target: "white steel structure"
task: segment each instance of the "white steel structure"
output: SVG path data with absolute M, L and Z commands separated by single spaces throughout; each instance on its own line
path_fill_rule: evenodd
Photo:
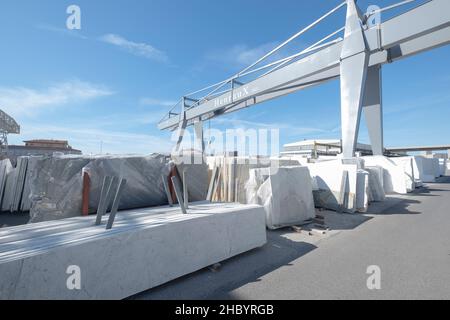
M 198 139 L 202 141 L 202 122 L 209 119 L 245 108 L 331 80 L 340 78 L 341 86 L 341 115 L 343 150 L 344 157 L 349 158 L 354 157 L 362 111 L 364 110 L 374 155 L 383 155 L 383 137 L 381 71 L 383 65 L 450 43 L 450 0 L 432 0 L 405 12 L 389 20 L 371 25 L 371 18 L 378 13 L 402 6 L 416 0 L 408 0 L 364 15 L 358 7 L 355 0 L 347 0 L 299 32 L 254 63 L 229 79 L 184 96 L 172 110 L 158 125 L 160 129 L 178 130 L 178 140 L 175 151 L 179 151 L 186 126 L 194 125 Z M 302 51 L 294 55 L 263 66 L 258 66 L 266 59 L 343 7 L 347 9 L 345 27 L 341 28 Z M 250 76 L 255 76 L 253 80 L 243 81 Z M 181 112 L 172 111 L 181 106 Z M 342 32 L 344 36 L 334 39 Z M 197 95 L 210 91 L 202 97 Z
M 8 140 L 7 138 L 8 134 L 20 134 L 20 127 L 17 123 L 11 116 L 7 115 L 4 111 L 0 110 L 0 156 L 4 156 L 7 154 L 8 150 Z

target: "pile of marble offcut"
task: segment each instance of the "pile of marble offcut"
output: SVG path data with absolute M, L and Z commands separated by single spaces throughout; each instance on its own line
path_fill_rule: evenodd
M 363 169 L 364 167 L 363 162 L 357 159 L 349 161 L 339 159 L 307 164 L 311 175 L 315 205 L 322 208 L 350 213 L 361 212 L 367 211 L 369 204 L 369 173 Z
M 218 156 L 216 157 L 208 157 L 207 162 L 210 172 L 210 187 L 212 187 L 212 196 L 211 200 L 215 202 L 238 202 L 243 204 L 247 203 L 246 194 L 246 185 L 250 177 L 250 169 L 267 168 L 276 168 L 288 166 L 294 166 L 299 165 L 298 161 L 289 159 L 262 157 L 238 157 Z
M 105 225 L 94 226 L 95 217 L 80 217 L 10 228 L 0 229 L 0 299 L 122 299 L 152 288 L 253 249 L 263 246 L 266 242 L 265 213 L 262 207 L 254 205 L 195 203 L 190 206 L 188 214 L 183 215 L 178 207 L 163 207 L 131 210 L 118 213 L 114 226 L 111 230 L 105 230 Z
M 27 174 L 28 161 L 29 157 L 18 157 L 16 167 L 12 167 L 8 159 L 1 162 L 0 174 L 2 176 L 0 181 L 3 194 L 1 200 L 1 211 L 17 212 L 20 211 L 23 201 L 27 201 L 28 197 L 29 197 L 28 188 L 25 188 L 25 182 Z
M 266 224 L 268 228 L 273 230 L 289 226 L 294 226 L 316 217 L 311 180 L 308 168 L 296 166 L 296 167 L 264 168 L 250 170 L 250 177 L 246 185 L 246 195 L 248 203 L 258 204 L 264 207 L 266 214 Z

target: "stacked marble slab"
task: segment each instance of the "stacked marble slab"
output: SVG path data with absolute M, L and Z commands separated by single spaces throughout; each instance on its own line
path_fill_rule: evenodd
M 266 241 L 264 208 L 255 205 L 195 203 L 191 206 L 187 215 L 181 214 L 180 209 L 164 207 L 119 212 L 113 229 L 107 231 L 104 226 L 94 226 L 95 217 L 74 218 L 5 229 L 0 230 L 0 299 L 122 299 L 165 283 L 208 266 L 264 245 Z M 72 274 L 68 272 L 75 266 L 80 272 L 80 289 L 68 286 Z
M 1 167 L 2 165 L 1 173 L 3 177 L 0 182 L 3 188 L 3 195 L 1 203 L 1 207 L 2 211 L 16 212 L 20 211 L 21 203 L 23 197 L 28 164 L 28 157 L 19 157 L 17 160 L 17 164 L 15 168 L 10 165 L 9 160 L 2 161 Z
M 207 157 L 207 163 L 211 174 L 217 169 L 219 173 L 218 176 L 218 187 L 213 195 L 212 200 L 218 202 L 238 202 L 243 204 L 247 203 L 246 194 L 246 185 L 250 177 L 250 169 L 267 168 L 276 168 L 290 166 L 296 166 L 300 163 L 296 160 L 279 158 L 259 157 L 236 157 L 218 156 L 216 157 Z
M 264 206 L 266 214 L 266 224 L 268 228 L 273 230 L 289 226 L 299 225 L 315 217 L 315 210 L 311 180 L 308 168 L 298 166 L 294 167 L 266 168 L 250 170 L 250 177 L 246 185 L 246 190 L 247 202 L 257 204 Z
M 13 169 L 12 165 L 9 159 L 5 159 L 0 161 L 0 210 L 3 211 L 3 207 L 2 205 L 6 187 L 7 181 L 7 179 Z

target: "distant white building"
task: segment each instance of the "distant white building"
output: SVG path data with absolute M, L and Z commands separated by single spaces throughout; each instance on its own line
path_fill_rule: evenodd
M 342 153 L 342 145 L 341 140 L 333 139 L 328 140 L 306 140 L 293 143 L 287 144 L 283 146 L 283 151 L 281 152 L 281 156 L 301 156 L 307 158 L 316 158 L 319 156 L 336 156 Z M 363 155 L 371 155 L 372 153 L 371 145 L 358 143 L 356 151 Z

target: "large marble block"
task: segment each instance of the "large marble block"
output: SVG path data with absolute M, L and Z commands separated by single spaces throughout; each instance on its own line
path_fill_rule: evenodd
M 67 231 L 54 232 L 47 235 L 33 236 L 29 234 L 30 238 L 0 244 L 0 299 L 122 299 L 165 283 L 208 266 L 266 244 L 265 216 L 263 207 L 253 205 L 225 204 L 194 204 L 187 215 L 181 214 L 179 208 L 161 208 L 136 210 L 142 214 L 139 218 L 118 220 L 112 230 L 105 230 L 105 226 L 93 226 L 95 217 L 82 218 L 86 226 Z M 69 290 L 66 284 L 70 275 L 66 272 L 70 266 L 79 267 L 81 289 Z M 80 218 L 74 218 L 74 224 L 80 223 Z
M 444 176 L 446 175 L 447 165 L 447 159 L 439 159 L 439 164 L 440 176 Z
M 414 157 L 410 156 L 406 157 L 393 157 L 389 159 L 391 160 L 399 166 L 402 167 L 405 173 L 405 181 L 407 192 L 412 192 L 416 187 L 416 180 L 414 166 Z
M 368 185 L 367 172 L 361 169 L 362 164 L 357 159 L 351 163 L 346 163 L 341 159 L 306 164 L 308 165 L 313 183 L 315 206 L 334 210 L 339 210 L 341 206 L 340 204 L 341 194 L 342 179 L 344 171 L 348 171 L 348 178 L 347 183 L 342 191 L 344 192 L 344 200 L 343 211 L 350 213 L 359 212 L 364 212 L 367 210 L 368 194 Z
M 384 171 L 383 182 L 384 189 L 386 194 L 398 193 L 399 194 L 406 194 L 412 190 L 408 190 L 409 184 L 410 186 L 411 178 L 405 170 L 403 166 L 397 164 L 389 158 L 382 156 L 367 156 L 363 158 L 366 166 L 378 166 L 382 167 Z
M 164 205 L 168 202 L 163 186 L 162 179 L 163 174 L 168 175 L 168 159 L 164 156 L 157 154 L 148 156 L 57 156 L 36 158 L 30 157 L 28 167 L 29 187 L 31 206 L 30 215 L 32 223 L 74 217 L 81 215 L 82 209 L 83 172 L 88 172 L 91 179 L 89 197 L 89 207 L 91 214 L 97 211 L 104 176 L 111 176 L 127 179 L 127 183 L 121 197 L 119 209 L 128 209 L 153 206 Z
M 209 184 L 208 175 L 208 167 L 206 163 L 198 164 L 190 164 L 183 163 L 176 165 L 176 166 L 182 182 L 184 183 L 184 179 L 186 179 L 186 184 L 188 191 L 188 198 L 189 202 L 201 201 L 205 201 L 207 196 L 208 188 Z
M 436 181 L 436 175 L 435 160 L 421 156 L 416 156 L 415 159 L 417 164 L 417 168 L 419 172 L 421 181 L 425 183 L 432 183 Z
M 40 222 L 77 216 L 81 215 L 82 209 L 82 169 L 94 158 L 86 156 L 50 156 L 52 157 L 29 158 L 28 170 L 30 185 L 30 199 L 32 203 L 30 214 L 30 222 Z
M 276 229 L 300 224 L 315 217 L 315 210 L 311 180 L 308 168 L 304 167 L 283 167 L 281 168 L 272 168 L 254 169 L 250 170 L 250 177 L 246 186 L 248 203 L 253 203 L 263 205 L 266 213 L 266 224 L 269 229 Z
M 104 177 L 109 176 L 126 179 L 127 181 L 120 200 L 119 207 L 120 210 L 139 208 L 143 208 L 153 206 L 166 205 L 168 201 L 163 185 L 162 176 L 169 176 L 168 158 L 162 155 L 156 154 L 148 156 L 115 156 L 98 158 L 91 161 L 83 168 L 83 172 L 89 173 L 91 182 L 89 198 L 89 207 L 91 212 L 96 212 L 99 203 Z
M 369 172 L 369 201 L 372 202 L 381 202 L 385 200 L 386 196 L 384 191 L 383 182 L 384 169 L 383 168 L 378 166 L 372 167 L 366 166 L 364 170 L 368 172 Z

